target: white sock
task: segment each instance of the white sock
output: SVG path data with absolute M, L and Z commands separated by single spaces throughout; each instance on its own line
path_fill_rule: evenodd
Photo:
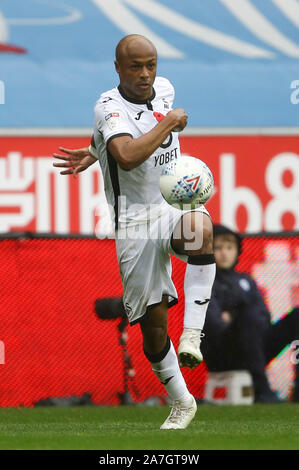
M 158 355 L 153 356 L 146 354 L 152 365 L 152 370 L 163 385 L 171 399 L 181 401 L 189 404 L 192 396 L 188 390 L 186 383 L 180 369 L 175 349 L 169 337 L 168 337 L 166 345 L 160 356 Z M 156 361 L 156 359 L 160 359 L 162 360 Z
M 188 258 L 188 262 L 186 268 L 184 282 L 185 303 L 184 322 L 184 328 L 198 329 L 202 330 L 204 325 L 207 310 L 211 296 L 212 287 L 214 282 L 216 271 L 216 266 L 213 254 L 209 255 L 197 255 Z

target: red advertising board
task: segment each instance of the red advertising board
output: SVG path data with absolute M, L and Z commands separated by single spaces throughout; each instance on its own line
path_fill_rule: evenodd
M 215 183 L 215 191 L 207 206 L 215 222 L 220 222 L 242 232 L 253 233 L 262 231 L 277 232 L 284 230 L 299 230 L 299 136 L 181 136 L 181 147 L 182 153 L 193 155 L 205 161 L 213 172 Z M 59 175 L 59 169 L 53 167 L 52 153 L 57 152 L 59 144 L 72 149 L 89 145 L 89 138 L 63 137 L 0 137 L 0 232 L 19 231 L 91 234 L 97 231 L 104 234 L 107 229 L 106 208 L 103 198 L 103 183 L 97 162 L 75 180 L 71 177 Z
M 119 393 L 125 392 L 124 353 L 120 340 L 125 341 L 130 362 L 127 379 L 128 391 L 133 401 L 142 402 L 153 396 L 165 399 L 165 390 L 152 372 L 150 364 L 143 354 L 141 333 L 138 325 L 126 328 L 123 335 L 119 328 L 121 318 L 113 320 L 100 320 L 95 313 L 95 299 L 122 296 L 122 288 L 113 240 L 99 240 L 95 238 L 36 238 L 23 236 L 0 240 L 1 329 L 0 334 L 0 407 L 11 406 L 30 406 L 46 398 L 77 396 L 90 393 L 92 401 L 97 404 L 116 405 L 122 402 Z M 243 244 L 243 249 L 237 269 L 253 274 L 275 321 L 282 317 L 295 305 L 299 305 L 298 262 L 298 236 L 245 237 Z M 176 349 L 183 326 L 184 298 L 183 290 L 185 263 L 173 256 L 173 278 L 180 301 L 169 310 L 169 334 Z M 290 360 L 291 348 L 287 347 L 267 368 L 272 386 L 284 397 L 290 397 L 294 375 L 294 366 Z M 199 398 L 203 397 L 206 374 L 205 363 L 192 370 L 183 367 L 182 371 L 191 393 Z

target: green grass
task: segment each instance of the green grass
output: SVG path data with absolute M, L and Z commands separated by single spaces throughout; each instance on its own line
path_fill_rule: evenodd
M 8 408 L 0 410 L 0 449 L 37 450 L 116 450 L 235 450 L 239 449 L 244 450 L 290 450 L 299 449 L 299 404 L 282 404 L 276 405 L 226 406 L 198 405 L 198 414 L 186 430 L 161 431 L 159 427 L 168 414 L 169 408 L 165 406 L 147 407 L 143 406 L 48 408 Z

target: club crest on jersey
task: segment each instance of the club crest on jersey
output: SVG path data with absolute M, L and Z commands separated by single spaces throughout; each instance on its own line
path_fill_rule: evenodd
M 159 112 L 153 112 L 153 114 L 157 121 L 160 122 L 164 119 L 165 116 L 163 114 Z
M 107 122 L 108 127 L 112 130 L 119 126 L 120 122 L 120 114 L 117 112 L 112 112 L 105 116 L 106 124 Z

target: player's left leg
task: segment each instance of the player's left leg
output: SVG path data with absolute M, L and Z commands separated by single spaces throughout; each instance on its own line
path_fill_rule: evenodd
M 196 367 L 203 359 L 200 349 L 200 345 L 207 308 L 211 297 L 211 292 L 213 284 L 215 278 L 216 268 L 213 250 L 213 227 L 210 217 L 205 213 L 198 211 L 192 211 L 184 214 L 175 227 L 172 236 L 172 248 L 176 253 L 188 256 L 184 282 L 185 303 L 184 324 L 184 330 L 180 340 L 178 354 L 181 367 L 186 366 L 192 368 Z
M 163 296 L 162 302 L 154 306 L 148 307 L 146 313 L 140 322 L 141 329 L 143 337 L 143 347 L 145 355 L 150 362 L 152 366 L 153 371 L 165 388 L 168 394 L 173 401 L 171 412 L 166 421 L 162 424 L 161 429 L 183 429 L 187 427 L 195 415 L 197 408 L 196 402 L 194 398 L 188 390 L 183 376 L 180 369 L 177 356 L 173 345 L 167 333 L 168 325 L 168 296 Z

